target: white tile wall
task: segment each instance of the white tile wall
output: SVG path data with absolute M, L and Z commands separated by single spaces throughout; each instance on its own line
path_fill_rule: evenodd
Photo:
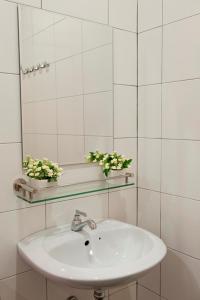
M 195 37 L 199 34 L 200 19 L 200 15 L 173 23 L 163 27 L 163 80 L 168 82 L 169 81 L 186 80 L 184 79 L 198 78 L 200 75 L 200 62 L 197 58 L 200 50 L 200 41 Z
M 63 164 L 64 165 L 72 163 L 80 163 L 84 162 L 84 136 L 68 135 L 59 135 L 58 138 L 58 160 L 59 164 Z M 73 150 L 76 149 L 76 151 Z
M 161 81 L 161 55 L 162 35 L 162 28 L 158 28 L 139 34 L 138 43 L 139 50 L 138 55 L 138 79 L 139 85 L 144 85 L 156 83 L 160 83 Z
M 137 1 L 135 0 L 124 0 L 123 2 L 120 0 L 110 0 L 109 3 L 109 24 L 115 27 L 122 29 L 129 30 L 135 32 L 137 32 Z
M 96 49 L 94 49 L 83 54 L 83 72 L 84 88 L 84 92 L 85 94 L 98 92 L 103 91 L 108 91 L 112 89 L 112 47 L 111 45 L 107 45 Z
M 160 296 L 141 286 L 138 286 L 138 300 L 160 300 Z
M 3 45 L 4 46 L 0 48 L 0 72 L 15 73 L 15 74 L 19 73 L 18 54 L 19 56 L 18 47 L 18 30 L 16 25 L 17 23 L 17 5 L 6 1 L 1 1 L 0 4 L 0 33 L 1 45 Z
M 19 142 L 21 141 L 21 129 L 20 124 L 18 121 L 20 118 L 20 111 L 19 82 L 19 76 L 10 74 L 0 74 L 0 99 L 6 99 L 6 101 L 1 101 L 0 104 L 0 143 Z M 0 67 L 1 69 L 1 62 Z
M 30 208 L 13 211 L 2 213 L 0 215 L 0 223 L 3 224 L 0 231 L 1 246 L 0 247 L 0 263 L 1 267 L 0 272 L 0 279 L 2 279 L 30 269 L 18 255 L 17 250 L 16 243 L 30 234 L 38 231 L 44 229 L 45 225 L 45 206 L 39 206 Z
M 160 295 L 160 290 L 161 278 L 160 265 L 159 265 L 155 267 L 150 271 L 150 272 L 139 280 L 139 284 L 145 287 L 151 291 L 152 291 L 157 294 Z
M 97 22 L 108 24 L 108 0 L 69 0 L 65 1 L 37 0 L 29 0 L 9 1 L 0 0 L 0 35 L 2 43 L 0 53 L 0 72 L 7 73 L 0 75 L 0 159 L 1 172 L 0 179 L 2 184 L 0 190 L 0 221 L 1 225 L 0 236 L 1 240 L 0 249 L 0 300 L 40 300 L 53 299 L 64 300 L 73 293 L 81 300 L 93 299 L 92 291 L 70 289 L 61 287 L 55 283 L 48 282 L 47 289 L 45 279 L 37 273 L 30 271 L 28 266 L 17 256 L 16 245 L 18 240 L 34 232 L 44 228 L 47 220 L 47 227 L 65 223 L 70 221 L 75 208 L 85 209 L 92 218 L 104 218 L 108 216 L 108 194 L 101 194 L 66 202 L 55 203 L 47 206 L 47 218 L 45 218 L 45 206 L 38 206 L 26 208 L 26 204 L 14 196 L 12 190 L 12 182 L 15 177 L 21 176 L 21 153 L 20 118 L 19 90 L 17 73 L 19 72 L 17 19 L 17 6 L 15 2 L 22 3 L 43 8 L 86 19 L 85 21 L 81 21 L 76 18 L 54 16 L 39 10 L 29 16 L 36 26 L 36 33 L 46 28 L 55 21 L 60 21 L 54 29 L 66 35 L 69 34 L 69 30 L 73 32 L 74 40 L 70 40 L 70 53 L 65 53 L 66 45 L 63 40 L 57 39 L 56 59 L 63 59 L 62 63 L 52 64 L 48 70 L 22 79 L 26 82 L 27 90 L 22 90 L 23 102 L 34 102 L 33 106 L 45 106 L 49 103 L 55 105 L 54 100 L 59 97 L 64 98 L 56 103 L 59 113 L 60 148 L 54 147 L 56 135 L 27 134 L 28 145 L 23 145 L 27 153 L 36 147 L 35 157 L 40 149 L 44 155 L 55 161 L 62 158 L 63 152 L 70 149 L 71 141 L 67 140 L 64 118 L 69 116 L 63 116 L 61 112 L 65 101 L 77 100 L 82 97 L 73 97 L 83 94 L 83 90 L 81 74 L 82 66 L 80 56 L 74 56 L 68 59 L 63 58 L 79 53 L 80 47 L 78 37 L 80 33 L 80 22 L 83 24 L 83 33 L 87 31 L 88 35 L 84 35 L 83 44 L 84 50 L 95 53 L 93 57 L 89 55 L 90 61 L 95 61 L 94 68 L 88 71 L 98 82 L 87 80 L 86 91 L 113 90 L 112 67 L 106 63 L 111 52 L 112 30 Z M 137 81 L 136 70 L 136 35 L 129 32 L 120 31 L 120 38 L 117 42 L 118 54 L 123 48 L 123 55 L 116 61 L 119 79 L 119 83 L 135 85 Z M 32 63 L 48 49 L 50 62 L 54 56 L 52 49 L 52 41 L 53 31 L 46 30 L 37 37 L 43 41 L 42 47 L 36 46 L 37 39 L 33 44 L 28 45 L 31 54 L 23 64 Z M 127 1 L 122 7 L 119 28 L 135 31 L 136 25 L 135 11 L 136 1 Z M 127 213 L 127 221 L 135 223 L 136 217 L 136 189 L 116 193 L 121 207 L 125 202 L 124 211 L 131 209 L 133 214 Z M 137 160 L 135 127 L 135 123 L 130 125 L 130 136 L 135 138 L 115 141 L 118 148 L 134 157 L 136 169 Z M 87 136 L 84 141 L 86 148 L 90 149 L 91 139 L 96 139 L 97 148 L 100 144 L 107 151 L 113 150 L 113 137 Z M 136 299 L 136 285 L 117 290 L 111 295 L 112 299 Z M 70 181 L 71 177 L 79 179 L 83 173 L 88 178 L 96 176 L 96 168 L 84 167 L 80 169 L 74 168 L 67 175 Z M 105 61 L 105 66 L 97 66 L 98 55 L 94 51 L 88 51 L 96 47 L 101 47 L 100 53 L 106 48 L 111 50 L 104 53 Z M 75 101 L 72 105 L 70 116 L 77 119 L 82 115 L 82 109 L 77 109 Z M 53 133 L 55 129 L 55 122 L 45 122 L 45 132 Z M 73 121 L 71 132 L 76 133 L 79 138 L 82 133 L 80 127 Z M 95 77 L 95 73 L 98 68 L 104 69 L 104 77 L 99 78 Z M 104 85 L 103 81 L 106 76 L 110 77 L 109 87 Z M 112 13 L 114 18 L 118 15 L 119 11 L 116 5 Z M 28 26 L 25 33 L 29 35 L 32 29 Z M 37 124 L 39 130 L 44 128 L 43 124 Z M 135 104 L 135 97 L 130 105 L 131 109 Z M 111 213 L 114 213 L 114 209 L 110 202 Z M 52 120 L 49 108 L 48 117 Z M 92 20 L 98 23 L 91 23 L 86 21 Z M 136 110 L 133 115 L 136 121 Z M 125 63 L 120 66 L 126 57 Z M 128 65 L 128 74 L 125 70 Z M 109 101 L 104 103 L 107 107 Z M 131 97 L 131 93 L 126 95 Z M 35 101 L 45 101 L 40 103 Z
M 160 193 L 149 190 L 141 189 L 139 187 L 138 192 L 138 225 L 141 227 L 150 231 L 158 236 L 160 236 Z M 151 211 L 151 214 L 149 214 L 149 211 Z
M 137 89 L 136 87 L 120 85 L 115 85 L 114 88 L 114 138 L 129 137 L 137 137 Z
M 191 257 L 172 250 L 168 250 L 168 254 L 166 259 L 162 266 L 162 285 L 161 283 L 162 288 L 161 292 L 163 297 L 172 300 L 178 300 L 176 299 L 186 300 L 191 299 L 198 300 L 200 293 L 200 284 L 199 280 L 200 268 L 200 261 Z
M 163 1 L 164 9 L 164 23 L 168 23 L 194 15 L 200 13 L 200 4 L 198 0 L 189 0 L 191 1 L 183 0 L 175 0 L 177 1 L 171 0 L 165 0 Z
M 161 96 L 161 85 L 160 84 L 156 85 L 152 85 L 144 86 L 138 88 L 138 137 L 155 138 L 160 138 L 161 136 L 161 109 L 162 105 Z
M 57 118 L 58 134 L 62 134 L 83 135 L 84 131 L 84 121 L 83 100 L 83 96 L 77 96 L 75 97 L 71 97 L 64 99 L 59 99 L 57 102 Z
M 135 300 L 137 299 L 136 292 L 136 285 L 134 284 L 128 287 L 117 292 L 109 296 L 109 300 L 119 300 L 123 299 L 130 300 Z
M 76 55 L 78 56 L 73 56 L 68 58 L 65 60 L 60 61 L 56 63 L 56 78 L 57 98 L 59 98 L 69 96 L 73 96 L 82 94 L 83 90 L 82 81 L 82 62 L 81 55 Z
M 163 135 L 164 138 L 183 139 L 189 139 L 200 140 L 200 135 L 199 131 L 200 123 L 199 113 L 200 107 L 199 99 L 200 93 L 200 89 L 199 80 L 190 80 L 192 81 L 179 82 L 171 83 L 163 85 L 162 117 L 162 121 Z
M 160 191 L 160 175 L 161 153 L 161 141 L 158 139 L 147 139 L 139 138 L 138 145 L 138 186 L 144 188 L 151 189 L 156 191 Z
M 136 225 L 137 219 L 137 193 L 136 188 L 132 188 L 124 190 L 109 193 L 109 217 L 115 219 L 132 224 Z
M 162 237 L 168 246 L 171 248 L 185 253 L 199 259 L 200 257 L 200 242 L 198 238 L 199 234 L 198 232 L 200 227 L 199 213 L 200 209 L 200 202 L 195 200 L 168 195 L 163 194 L 161 200 L 162 198 Z
M 81 21 L 72 18 L 66 17 L 66 18 L 55 24 L 54 27 L 55 58 L 57 60 L 66 58 L 79 53 L 82 51 L 82 46 L 81 42 L 82 38 L 82 25 Z
M 83 21 L 83 50 L 85 51 L 87 50 L 96 48 L 107 44 L 111 44 L 112 42 L 112 28 L 101 24 Z
M 200 45 L 199 40 L 195 37 L 198 35 L 200 6 L 199 1 L 163 0 L 163 11 L 164 23 L 170 23 L 162 27 L 161 1 L 151 1 L 139 0 L 139 30 L 146 31 L 139 34 L 139 85 L 146 85 L 139 88 L 138 111 L 138 135 L 144 139 L 139 138 L 139 157 L 138 168 L 139 184 L 147 189 L 139 189 L 138 196 L 138 224 L 159 234 L 161 229 L 161 235 L 168 247 L 168 255 L 162 265 L 162 273 L 160 277 L 160 266 L 139 281 L 138 300 L 154 299 L 183 300 L 189 299 L 197 300 L 200 294 L 199 271 L 200 266 L 199 259 L 199 241 L 198 237 L 199 224 L 198 211 L 200 195 L 198 176 L 198 170 L 200 166 L 199 157 L 199 118 L 198 113 L 199 79 L 200 62 L 198 53 Z M 157 188 L 161 185 L 161 194 Z M 151 29 L 156 26 L 161 26 L 156 29 Z M 143 289 L 140 285 L 148 289 Z
M 1 300 L 21 300 L 25 299 L 32 300 L 38 299 L 36 300 L 46 300 L 46 283 L 45 278 L 41 276 L 38 272 L 28 271 L 17 276 L 13 276 L 3 280 L 0 280 L 0 290 Z
M 114 29 L 114 82 L 118 84 L 137 85 L 137 46 L 136 41 L 137 43 L 136 34 L 134 33 L 128 32 L 121 30 Z
M 86 95 L 84 97 L 84 115 L 85 133 L 86 135 L 103 136 L 113 136 L 113 103 L 112 92 L 103 92 L 101 93 L 92 94 Z
M 138 3 L 138 30 L 139 32 L 150 29 L 156 27 L 161 26 L 162 24 L 162 0 L 147 0 L 149 1 L 143 0 L 139 0 Z
M 102 23 L 108 23 L 108 0 L 83 0 L 85 1 L 79 0 L 61 0 L 57 1 L 51 0 L 43 0 L 42 3 L 42 7 L 49 10 L 60 13 L 91 20 Z
M 200 198 L 200 188 L 198 180 L 198 172 L 200 165 L 199 151 L 200 151 L 200 141 L 191 141 L 183 140 L 179 141 L 175 140 L 164 140 L 162 143 L 162 192 L 177 195 L 193 198 L 199 200 Z

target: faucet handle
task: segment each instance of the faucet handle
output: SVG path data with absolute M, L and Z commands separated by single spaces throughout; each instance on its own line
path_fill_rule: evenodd
M 75 216 L 82 216 L 87 217 L 87 213 L 83 212 L 79 210 L 76 210 L 75 212 Z

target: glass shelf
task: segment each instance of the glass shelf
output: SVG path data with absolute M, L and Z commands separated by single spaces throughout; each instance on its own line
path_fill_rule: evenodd
M 132 174 L 128 173 L 128 175 L 122 175 L 114 177 L 104 180 L 92 181 L 80 183 L 69 185 L 52 187 L 46 188 L 39 190 L 34 190 L 28 186 L 24 183 L 20 189 L 16 190 L 16 186 L 17 180 L 14 184 L 14 188 L 15 192 L 18 198 L 22 199 L 31 204 L 39 203 L 47 201 L 60 200 L 67 200 L 76 196 L 86 195 L 88 194 L 95 193 L 112 190 L 119 188 L 123 188 L 135 185 L 134 184 Z

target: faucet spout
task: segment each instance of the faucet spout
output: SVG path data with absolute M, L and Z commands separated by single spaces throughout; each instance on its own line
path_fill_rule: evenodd
M 83 221 L 81 220 L 80 215 L 87 216 L 86 214 L 77 210 L 76 211 L 76 212 L 73 220 L 71 226 L 71 230 L 76 232 L 80 231 L 86 226 L 87 226 L 92 230 L 93 230 L 97 228 L 96 222 L 94 220 L 90 219 Z

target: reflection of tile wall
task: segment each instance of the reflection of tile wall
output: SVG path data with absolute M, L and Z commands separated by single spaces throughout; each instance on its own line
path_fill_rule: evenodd
M 56 152 L 48 151 L 47 153 L 51 159 L 55 159 L 62 164 L 84 162 L 84 156 L 88 150 L 113 151 L 113 97 L 112 92 L 113 81 L 112 77 L 113 65 L 112 28 L 101 24 L 83 21 L 69 17 L 59 16 L 55 14 L 36 10 L 30 11 L 30 7 L 22 8 L 21 17 L 23 24 L 27 21 L 28 29 L 22 29 L 21 46 L 23 68 L 46 60 L 51 63 L 50 68 L 45 70 L 22 76 L 23 128 L 24 154 L 42 154 L 44 149 L 55 147 Z M 57 145 L 45 144 L 56 139 L 57 134 Z M 41 21 L 41 25 L 36 22 L 36 18 Z M 109 148 L 107 141 L 106 137 L 109 137 Z M 27 144 L 32 140 L 31 147 Z M 31 17 L 32 23 L 27 19 Z M 44 145 L 38 145 L 38 141 Z M 42 152 L 38 153 L 40 148 Z
M 102 24 L 109 24 L 113 26 L 117 39 L 114 43 L 114 57 L 117 54 L 114 66 L 117 77 L 113 86 L 113 82 L 100 93 L 93 92 L 96 88 L 101 90 L 103 86 L 97 86 L 92 82 L 87 80 L 87 87 L 94 94 L 85 96 L 87 103 L 93 99 L 95 103 L 99 101 L 99 97 L 107 100 L 106 107 L 112 103 L 109 90 L 115 89 L 115 112 L 113 125 L 109 120 L 109 135 L 103 135 L 105 131 L 105 107 L 101 106 L 97 117 L 101 127 L 88 128 L 95 131 L 100 129 L 99 135 L 90 135 L 90 132 L 85 138 L 88 152 L 94 143 L 99 147 L 105 147 L 106 152 L 113 148 L 113 137 L 110 133 L 114 129 L 115 143 L 115 149 L 134 157 L 135 167 L 137 162 L 136 156 L 137 152 L 136 113 L 136 58 L 136 0 L 110 0 L 108 9 L 108 0 L 63 0 L 59 1 L 49 0 L 26 0 L 8 1 L 0 0 L 0 37 L 2 42 L 0 52 L 0 165 L 1 169 L 0 182 L 0 240 L 0 294 L 1 300 L 65 300 L 68 296 L 75 295 L 81 300 L 93 300 L 92 291 L 80 290 L 73 289 L 50 282 L 37 273 L 32 271 L 18 256 L 16 250 L 16 243 L 25 236 L 48 226 L 70 222 L 74 211 L 77 208 L 87 211 L 90 217 L 102 218 L 109 216 L 135 224 L 136 220 L 137 193 L 135 188 L 116 191 L 110 194 L 101 194 L 65 202 L 31 207 L 15 197 L 12 191 L 12 182 L 14 178 L 21 175 L 21 148 L 20 123 L 20 109 L 17 30 L 17 5 L 13 2 L 24 3 L 41 8 L 41 1 L 43 9 L 28 14 L 24 34 L 26 38 L 31 35 L 35 34 L 35 42 L 42 42 L 37 32 L 44 32 L 40 35 L 49 42 L 48 57 L 50 61 L 53 54 L 51 46 L 53 33 L 50 28 L 45 30 L 48 25 L 58 22 L 57 30 L 67 35 L 66 28 L 74 31 L 74 39 L 70 45 L 71 52 L 66 55 L 76 54 L 73 59 L 65 60 L 69 71 L 68 78 L 59 78 L 59 95 L 64 98 L 56 101 L 55 76 L 56 68 L 62 68 L 61 64 L 51 64 L 51 68 L 40 76 L 29 78 L 26 83 L 27 89 L 23 91 L 23 97 L 31 103 L 29 109 L 24 102 L 24 109 L 28 109 L 31 119 L 31 110 L 50 104 L 45 124 L 39 123 L 35 124 L 32 118 L 32 124 L 36 131 L 41 129 L 51 134 L 46 135 L 43 149 L 35 148 L 37 152 L 43 151 L 44 155 L 56 160 L 58 156 L 58 147 L 48 147 L 49 144 L 56 145 L 55 138 L 55 118 L 51 120 L 54 107 L 56 103 L 59 116 L 59 135 L 65 137 L 71 132 L 74 138 L 82 136 L 82 123 L 76 124 L 71 127 L 65 127 L 65 118 L 72 119 L 81 117 L 83 110 L 83 97 L 75 89 L 82 90 L 82 85 L 73 85 L 72 75 L 78 80 L 80 40 L 75 38 L 80 29 L 80 20 L 74 17 L 72 26 L 71 18 L 66 18 L 64 22 L 60 22 L 65 16 L 56 15 L 53 21 L 51 13 L 47 13 L 45 9 L 82 18 L 84 37 L 84 49 L 88 54 L 85 61 L 90 60 L 95 62 L 93 69 L 87 70 L 93 73 L 98 65 L 96 59 L 100 52 L 105 56 L 105 50 L 111 38 L 112 32 Z M 92 166 L 85 165 L 67 168 L 64 178 L 69 182 L 78 181 L 82 176 L 87 180 L 95 177 L 98 170 Z M 136 284 L 128 285 L 109 290 L 109 299 L 117 299 L 136 300 Z M 32 47 L 32 42 L 28 41 L 26 46 L 32 51 L 25 59 L 24 63 L 31 61 L 31 65 L 38 61 L 38 54 L 45 53 L 46 49 L 45 43 L 40 48 Z M 56 52 L 56 59 L 62 59 L 67 50 L 62 38 L 56 41 L 60 46 Z M 30 153 L 33 148 L 33 141 L 30 127 L 26 139 L 30 148 Z M 64 137 L 60 142 L 62 146 L 59 154 L 62 159 L 67 141 Z M 105 58 L 104 75 L 108 76 L 107 71 L 110 67 Z M 65 95 L 66 85 L 70 85 L 73 93 Z M 68 100 L 69 110 L 65 115 L 62 110 Z M 41 146 L 40 135 L 37 135 L 37 145 Z M 34 22 L 34 32 L 30 29 Z M 104 41 L 106 46 L 99 47 Z M 86 106 L 84 109 L 90 114 Z
M 139 66 L 138 133 L 139 139 L 138 146 L 138 183 L 139 187 L 138 200 L 138 225 L 152 231 L 161 236 L 169 248 L 167 257 L 161 267 L 156 269 L 140 281 L 140 286 L 138 292 L 138 300 L 155 300 L 159 299 L 178 300 L 195 300 L 199 298 L 200 292 L 200 281 L 199 277 L 200 267 L 200 246 L 199 233 L 200 223 L 199 219 L 200 209 L 199 160 L 200 142 L 200 136 L 199 132 L 200 124 L 199 109 L 200 87 L 199 83 L 200 71 L 200 62 L 199 58 L 200 42 L 198 38 L 200 25 L 200 2 L 183 0 L 139 0 Z

